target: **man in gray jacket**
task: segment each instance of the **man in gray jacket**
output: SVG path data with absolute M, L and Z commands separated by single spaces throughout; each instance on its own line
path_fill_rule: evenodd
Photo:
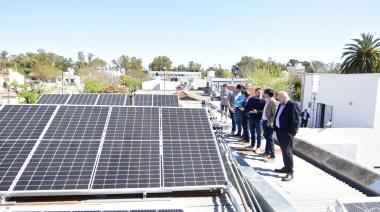
M 264 108 L 263 113 L 262 120 L 263 120 L 262 124 L 263 130 L 263 135 L 266 141 L 265 152 L 259 155 L 262 157 L 264 157 L 268 159 L 264 162 L 270 163 L 274 163 L 275 161 L 275 149 L 273 135 L 273 124 L 276 113 L 279 103 L 273 98 L 274 94 L 274 90 L 270 89 L 265 89 L 264 94 L 264 96 L 267 102 Z

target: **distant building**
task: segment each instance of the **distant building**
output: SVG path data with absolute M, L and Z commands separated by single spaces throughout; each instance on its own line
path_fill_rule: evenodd
M 0 73 L 0 79 L 1 77 L 0 82 L 2 81 L 2 84 L 1 82 L 0 86 L 3 86 L 4 84 L 4 82 L 9 81 L 7 82 L 12 83 L 14 81 L 21 85 L 25 84 L 25 79 L 24 75 L 23 75 L 16 71 L 12 69 L 3 69 Z
M 288 65 L 287 70 L 289 74 L 294 73 L 296 73 L 298 77 L 302 77 L 302 75 L 305 71 L 305 66 L 302 65 L 302 63 L 296 63 L 295 66 L 289 66 Z
M 306 109 L 310 112 L 309 126 L 320 128 L 326 127 L 339 128 L 373 128 L 380 129 L 380 74 L 323 74 L 319 75 L 315 74 L 305 74 L 304 83 L 302 105 L 302 110 Z
M 65 85 L 74 85 L 78 86 L 81 85 L 81 81 L 80 76 L 75 75 L 74 73 L 74 69 L 68 69 L 68 71 L 62 73 L 62 76 L 59 76 L 56 78 L 56 82 L 58 86 L 61 85 L 62 87 L 62 77 L 63 77 L 64 86 Z

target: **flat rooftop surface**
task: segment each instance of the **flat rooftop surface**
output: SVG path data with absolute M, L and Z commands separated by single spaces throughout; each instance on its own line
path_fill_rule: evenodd
M 328 206 L 336 206 L 336 198 L 361 198 L 367 196 L 318 168 L 298 157 L 294 155 L 294 180 L 287 182 L 280 181 L 287 174 L 275 173 L 273 169 L 278 169 L 284 166 L 282 158 L 282 154 L 280 148 L 276 144 L 276 159 L 275 163 L 265 163 L 265 158 L 259 156 L 251 151 L 235 151 L 235 148 L 245 147 L 238 140 L 236 137 L 230 137 L 230 131 L 225 131 L 225 136 L 229 146 L 236 156 L 241 158 L 264 179 L 269 184 L 292 205 L 299 211 L 327 211 Z M 261 152 L 264 152 L 265 146 L 265 139 L 262 139 Z M 230 125 L 230 118 L 226 124 L 223 123 L 220 125 Z

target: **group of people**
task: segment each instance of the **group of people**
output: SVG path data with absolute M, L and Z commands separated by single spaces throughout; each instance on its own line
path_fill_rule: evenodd
M 249 144 L 245 147 L 236 149 L 236 150 L 251 151 L 255 152 L 258 156 L 266 158 L 265 162 L 270 163 L 275 162 L 275 150 L 273 134 L 275 130 L 282 153 L 284 163 L 284 167 L 280 169 L 273 170 L 279 173 L 286 173 L 286 176 L 281 179 L 288 182 L 294 178 L 293 150 L 293 138 L 296 134 L 300 125 L 300 108 L 295 102 L 291 100 L 289 96 L 286 92 L 282 91 L 276 93 L 273 89 L 267 89 L 255 88 L 255 96 L 251 96 L 246 86 L 240 84 L 236 86 L 235 91 L 228 91 L 227 84 L 223 84 L 221 91 L 221 121 L 223 121 L 223 115 L 227 119 L 229 111 L 232 122 L 232 129 L 231 136 L 238 137 L 243 144 Z M 266 141 L 265 151 L 261 154 L 261 144 L 262 134 Z

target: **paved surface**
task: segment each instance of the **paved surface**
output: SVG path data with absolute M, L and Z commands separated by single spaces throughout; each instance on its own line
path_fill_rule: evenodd
M 314 166 L 294 155 L 294 165 L 295 163 L 294 173 L 295 179 L 289 182 L 284 182 L 280 179 L 287 174 L 277 173 L 273 171 L 276 168 L 283 168 L 283 163 L 281 151 L 277 145 L 276 147 L 276 163 L 264 163 L 265 158 L 260 157 L 251 151 L 236 151 L 241 157 L 279 193 L 292 205 L 299 211 L 327 211 L 328 206 L 336 206 L 335 200 L 338 198 L 354 198 L 365 197 L 365 195 Z M 231 149 L 243 147 L 237 139 L 229 136 L 229 132 L 225 132 L 225 136 Z M 261 149 L 263 153 L 265 146 L 265 140 L 263 140 Z

